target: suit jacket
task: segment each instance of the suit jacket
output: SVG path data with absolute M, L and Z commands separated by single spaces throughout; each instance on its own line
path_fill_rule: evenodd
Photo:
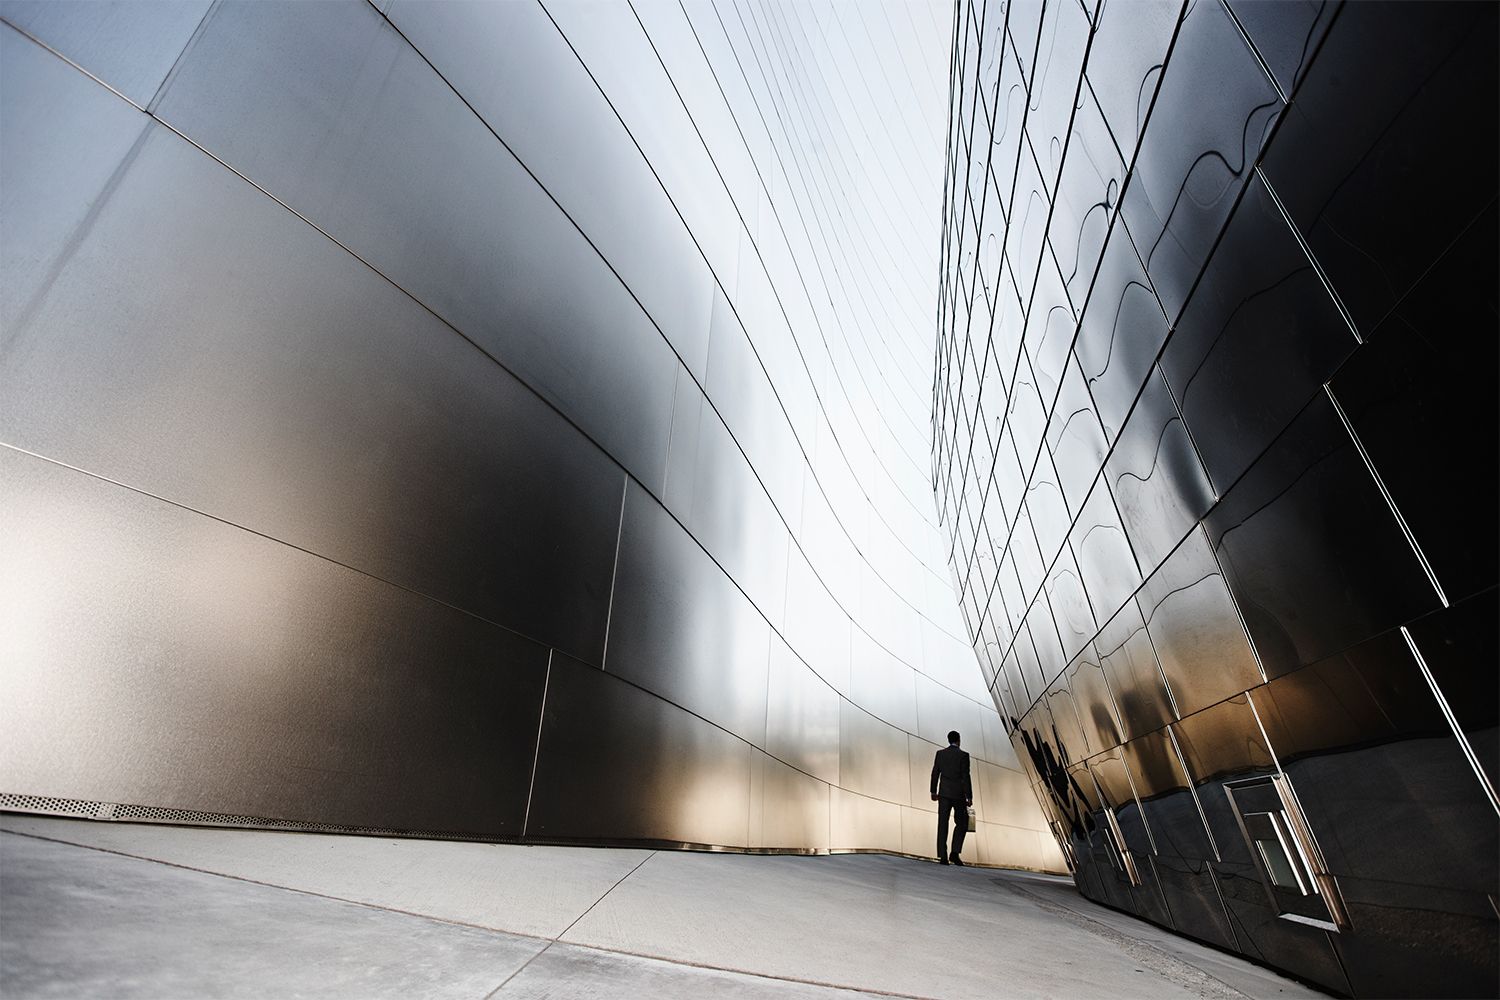
M 931 794 L 937 794 L 941 797 L 962 800 L 972 800 L 973 796 L 971 778 L 969 754 L 956 746 L 951 745 L 936 752 L 931 777 Z

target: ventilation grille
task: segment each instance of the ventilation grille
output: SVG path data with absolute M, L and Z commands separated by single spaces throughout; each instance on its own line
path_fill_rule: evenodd
M 106 804 L 97 802 L 59 798 L 0 793 L 0 810 L 29 812 L 90 818 L 101 817 Z
M 127 804 L 121 804 L 7 793 L 0 793 L 0 811 L 22 812 L 106 820 L 120 820 L 155 823 L 268 829 L 390 837 L 413 837 L 425 839 L 507 841 L 517 839 L 440 831 L 418 831 L 309 822 L 244 815 Z

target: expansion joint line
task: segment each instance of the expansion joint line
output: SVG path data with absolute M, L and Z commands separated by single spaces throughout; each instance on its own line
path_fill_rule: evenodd
M 487 995 L 484 1000 L 490 1000 L 502 991 L 505 986 L 518 976 L 531 964 L 544 954 L 621 884 L 629 878 L 658 852 L 652 851 L 613 884 L 560 932 L 548 939 L 546 944 L 509 975 Z

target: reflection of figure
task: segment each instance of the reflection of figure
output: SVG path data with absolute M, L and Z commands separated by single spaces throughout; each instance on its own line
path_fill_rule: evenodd
M 948 734 L 949 746 L 936 752 L 931 777 L 931 798 L 939 803 L 938 812 L 937 856 L 940 863 L 963 866 L 960 856 L 968 825 L 967 807 L 972 805 L 973 798 L 969 755 L 960 749 L 960 733 L 951 730 Z M 948 849 L 948 831 L 950 815 L 956 813 L 957 820 L 953 836 L 951 854 Z

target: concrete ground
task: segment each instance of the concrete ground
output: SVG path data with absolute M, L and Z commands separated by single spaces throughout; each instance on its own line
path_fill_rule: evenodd
M 881 855 L 765 856 L 638 850 L 530 847 L 110 823 L 3 814 L 0 828 L 0 997 L 242 997 L 761 998 L 828 1000 L 874 995 L 951 998 L 1044 997 L 1234 998 L 1315 997 L 1323 995 L 1277 974 L 1090 903 L 1066 880 L 1024 873 L 949 867 Z

